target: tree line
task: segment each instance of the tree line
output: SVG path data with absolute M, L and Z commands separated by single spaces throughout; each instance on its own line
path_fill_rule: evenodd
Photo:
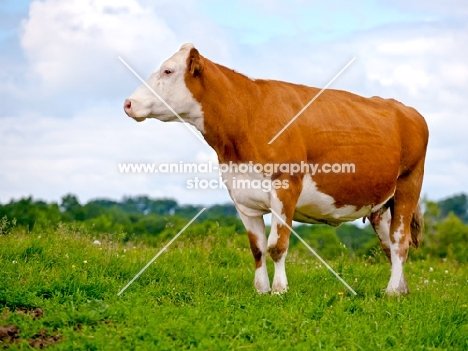
M 173 199 L 155 199 L 147 196 L 125 197 L 121 200 L 97 199 L 82 204 L 74 194 L 67 194 L 61 198 L 61 202 L 47 202 L 27 197 L 0 205 L 0 234 L 8 234 L 15 227 L 32 233 L 39 232 L 46 227 L 64 225 L 62 224 L 78 225 L 95 235 L 108 234 L 125 241 L 134 240 L 157 244 L 172 236 L 200 211 L 204 207 L 197 205 L 181 205 Z M 426 199 L 422 200 L 425 219 L 425 237 L 422 247 L 413 256 L 422 259 L 429 256 L 454 259 L 460 262 L 468 262 L 468 199 L 466 194 L 460 194 L 436 202 Z M 378 239 L 369 225 L 357 225 L 353 223 L 346 223 L 336 228 L 324 225 L 295 225 L 295 231 L 305 239 L 325 257 L 334 257 L 341 255 L 376 257 L 381 256 Z M 245 229 L 237 214 L 235 207 L 231 204 L 209 206 L 189 228 L 188 235 L 230 235 L 245 234 Z M 291 246 L 301 247 L 296 238 L 291 235 Z

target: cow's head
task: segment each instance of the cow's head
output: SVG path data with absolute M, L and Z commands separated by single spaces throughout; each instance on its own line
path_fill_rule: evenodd
M 187 87 L 186 82 L 186 75 L 200 75 L 203 70 L 203 59 L 191 43 L 183 44 L 178 52 L 164 62 L 156 72 L 152 73 L 146 82 L 151 88 L 143 84 L 127 99 L 125 100 L 124 109 L 127 115 L 140 122 L 148 118 L 155 118 L 162 121 L 181 121 L 174 113 L 175 112 L 180 116 L 183 121 L 192 124 L 199 130 L 203 132 L 203 115 L 200 104 L 195 100 L 191 92 Z M 163 103 L 154 93 L 155 91 L 164 101 Z

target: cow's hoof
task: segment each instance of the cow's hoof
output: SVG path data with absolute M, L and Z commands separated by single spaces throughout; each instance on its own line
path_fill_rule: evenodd
M 270 292 L 270 283 L 267 275 L 266 278 L 262 276 L 256 276 L 254 280 L 254 285 L 256 289 L 259 294 L 265 294 Z
M 387 295 L 390 296 L 401 296 L 409 294 L 409 290 L 407 286 L 405 286 L 407 285 L 395 288 L 387 287 L 386 292 Z
M 286 285 L 276 285 L 274 284 L 272 288 L 272 294 L 276 294 L 278 295 L 286 293 L 288 290 L 288 286 Z
M 409 289 L 405 278 L 402 274 L 402 276 L 397 286 L 392 286 L 390 282 L 386 290 L 387 295 L 392 296 L 400 296 L 405 295 L 409 293 Z
M 274 295 L 283 295 L 287 293 L 287 288 L 286 290 L 280 291 L 273 291 L 273 289 L 271 294 Z
M 260 295 L 264 295 L 269 293 L 270 291 L 269 287 L 267 290 L 261 290 L 257 289 L 257 293 Z

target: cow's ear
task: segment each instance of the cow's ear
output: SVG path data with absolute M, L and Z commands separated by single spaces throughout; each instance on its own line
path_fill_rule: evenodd
M 188 69 L 191 75 L 196 76 L 200 74 L 203 70 L 203 59 L 201 55 L 199 53 L 197 49 L 193 48 L 192 48 L 189 55 L 188 65 Z

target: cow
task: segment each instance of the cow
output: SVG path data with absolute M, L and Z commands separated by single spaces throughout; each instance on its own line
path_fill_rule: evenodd
M 222 175 L 239 215 L 246 229 L 255 263 L 254 286 L 259 293 L 284 293 L 289 288 L 285 267 L 292 221 L 307 223 L 326 223 L 334 226 L 361 218 L 369 220 L 391 265 L 391 274 L 386 290 L 389 295 L 405 294 L 409 292 L 403 269 L 410 245 L 418 247 L 422 238 L 423 222 L 419 201 L 423 178 L 425 157 L 429 134 L 425 119 L 414 109 L 395 100 L 376 97 L 366 98 L 343 90 L 326 89 L 281 134 L 277 134 L 319 93 L 320 89 L 276 80 L 253 79 L 212 61 L 200 54 L 193 44 L 187 43 L 148 77 L 147 83 L 173 110 L 168 109 L 145 85 L 140 86 L 123 104 L 127 115 L 140 122 L 148 118 L 155 118 L 164 122 L 181 120 L 194 126 L 217 154 L 220 167 L 228 165 Z M 306 169 L 294 172 L 277 166 L 273 172 L 257 171 L 243 172 L 232 165 L 250 164 L 271 165 L 311 164 L 322 165 L 316 173 Z M 277 185 L 267 189 L 236 187 L 235 180 L 268 180 Z M 274 262 L 274 276 L 271 288 L 267 271 L 266 260 L 267 251 Z M 329 172 L 331 165 L 353 165 L 354 172 Z M 263 215 L 273 212 L 270 232 L 267 239 Z

